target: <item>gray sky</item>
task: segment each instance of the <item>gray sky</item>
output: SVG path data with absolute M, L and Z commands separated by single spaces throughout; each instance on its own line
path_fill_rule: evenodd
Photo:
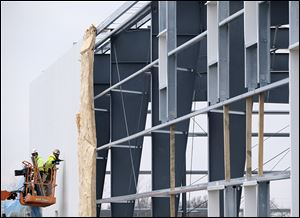
M 14 170 L 21 167 L 21 161 L 30 158 L 29 143 L 29 83 L 44 70 L 48 68 L 53 62 L 65 53 L 72 47 L 72 43 L 82 38 L 84 32 L 91 24 L 98 25 L 125 1 L 71 2 L 1 2 L 1 187 L 14 179 Z
M 29 145 L 29 85 L 31 81 L 71 48 L 73 42 L 81 39 L 85 29 L 92 24 L 97 25 L 106 18 L 124 2 L 109 1 L 90 2 L 86 1 L 84 2 L 1 2 L 1 188 L 15 180 L 14 174 L 14 170 L 21 168 L 21 160 L 28 160 L 30 156 Z M 206 169 L 207 165 L 207 158 L 206 139 L 195 139 L 195 144 L 201 144 L 194 147 L 193 158 L 193 169 Z M 266 160 L 290 145 L 288 139 L 282 139 L 271 139 L 266 142 Z M 289 180 L 274 186 L 274 189 L 280 189 L 281 191 L 274 191 L 275 195 L 282 206 L 289 206 L 290 202 L 289 197 Z M 275 132 L 289 123 L 287 117 L 278 117 L 274 126 L 274 119 L 266 118 L 266 132 Z M 151 165 L 151 156 L 147 155 L 151 152 L 150 141 L 149 146 L 144 149 L 141 169 L 149 169 Z M 284 169 L 289 166 L 289 154 L 274 170 Z M 187 151 L 187 160 L 190 161 L 191 151 L 191 139 L 189 139 L 189 145 Z M 203 124 L 204 129 L 206 126 L 206 122 L 205 117 L 197 117 L 198 122 Z M 195 132 L 202 132 L 196 125 Z M 192 182 L 198 179 L 198 177 L 193 177 Z M 252 131 L 257 132 L 256 125 Z M 187 166 L 188 170 L 190 169 L 190 162 Z M 255 144 L 258 139 L 253 139 Z M 258 162 L 254 159 L 254 165 Z M 275 164 L 269 164 L 271 168 Z M 289 109 L 286 106 L 282 109 Z M 107 185 L 110 180 L 106 180 Z M 139 180 L 143 181 L 142 176 Z M 285 132 L 290 131 L 287 128 Z M 146 189 L 151 187 L 147 185 Z

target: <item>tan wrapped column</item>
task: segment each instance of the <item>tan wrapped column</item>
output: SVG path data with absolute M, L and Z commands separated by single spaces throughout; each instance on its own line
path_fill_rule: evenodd
M 80 90 L 80 111 L 76 118 L 78 130 L 78 144 L 79 178 L 79 203 L 80 201 L 79 210 L 79 216 L 90 217 L 96 217 L 96 142 L 96 130 L 95 125 L 94 102 L 93 79 L 94 50 L 96 33 L 96 28 L 92 25 L 85 33 L 81 50 L 81 70 L 80 83 L 81 81 Z

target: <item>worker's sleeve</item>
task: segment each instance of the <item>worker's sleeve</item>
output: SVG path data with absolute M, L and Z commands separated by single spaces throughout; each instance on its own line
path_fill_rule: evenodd
M 37 160 L 37 164 L 39 171 L 44 171 L 44 166 L 42 165 L 44 165 L 43 161 L 41 157 L 40 156 Z
M 50 168 L 51 168 L 53 164 L 52 163 L 53 159 L 54 160 L 52 156 L 49 156 L 49 157 L 46 163 L 45 162 L 45 167 L 46 173 L 49 169 Z

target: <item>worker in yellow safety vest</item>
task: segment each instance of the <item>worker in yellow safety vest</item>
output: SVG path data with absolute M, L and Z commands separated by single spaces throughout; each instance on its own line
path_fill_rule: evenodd
M 38 155 L 38 153 L 37 149 L 33 149 L 32 154 L 31 154 L 34 158 L 37 165 L 37 167 L 40 173 L 41 177 L 41 179 L 44 173 L 44 164 L 42 159 L 40 155 Z
M 50 170 L 54 167 L 59 160 L 60 151 L 57 149 L 56 148 L 53 152 L 53 154 L 52 154 L 48 157 L 47 161 L 44 166 L 45 168 L 45 172 L 47 172 L 48 174 L 49 170 Z
M 47 175 L 45 179 L 45 182 L 48 183 L 46 191 L 46 194 L 49 195 L 51 194 L 52 190 L 51 184 L 49 184 L 51 180 L 52 176 L 53 168 L 54 170 L 55 165 L 59 164 L 60 161 L 63 161 L 59 159 L 60 152 L 59 149 L 55 149 L 53 152 L 48 158 L 45 164 L 44 165 L 45 173 L 47 173 Z

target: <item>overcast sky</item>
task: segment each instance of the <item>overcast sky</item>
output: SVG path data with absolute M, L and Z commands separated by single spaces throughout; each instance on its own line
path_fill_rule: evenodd
M 73 43 L 81 39 L 85 29 L 92 24 L 97 25 L 106 18 L 124 2 L 109 1 L 90 2 L 87 1 L 83 2 L 1 2 L 1 188 L 14 180 L 14 170 L 21 168 L 21 160 L 29 160 L 30 156 L 29 145 L 29 85 L 31 81 L 45 70 L 54 62 L 71 48 Z M 195 146 L 193 153 L 193 169 L 205 169 L 207 161 L 206 139 L 195 139 L 195 143 L 198 143 L 203 146 Z M 266 159 L 283 150 L 289 146 L 288 139 L 276 139 L 271 139 L 266 142 L 266 148 L 268 152 Z M 289 180 L 279 184 L 275 189 L 282 187 L 281 191 L 275 191 L 281 206 L 289 206 L 290 202 L 289 197 Z M 279 129 L 287 125 L 289 121 L 285 116 L 276 120 L 276 125 L 274 125 L 274 120 L 266 119 L 266 132 L 275 132 Z M 145 156 L 149 152 L 143 152 L 142 169 L 151 167 L 151 158 L 149 155 Z M 289 166 L 289 154 L 275 169 L 284 169 Z M 191 139 L 189 139 L 189 145 L 187 151 L 188 162 L 191 155 Z M 205 128 L 206 124 L 205 117 L 198 117 L 197 119 Z M 143 150 L 152 151 L 150 146 Z M 195 132 L 202 131 L 196 127 Z M 256 125 L 252 131 L 257 132 Z M 190 170 L 190 163 L 186 167 Z M 287 128 L 285 132 L 290 131 Z M 254 139 L 254 143 L 258 140 Z M 197 180 L 196 176 L 193 180 Z

